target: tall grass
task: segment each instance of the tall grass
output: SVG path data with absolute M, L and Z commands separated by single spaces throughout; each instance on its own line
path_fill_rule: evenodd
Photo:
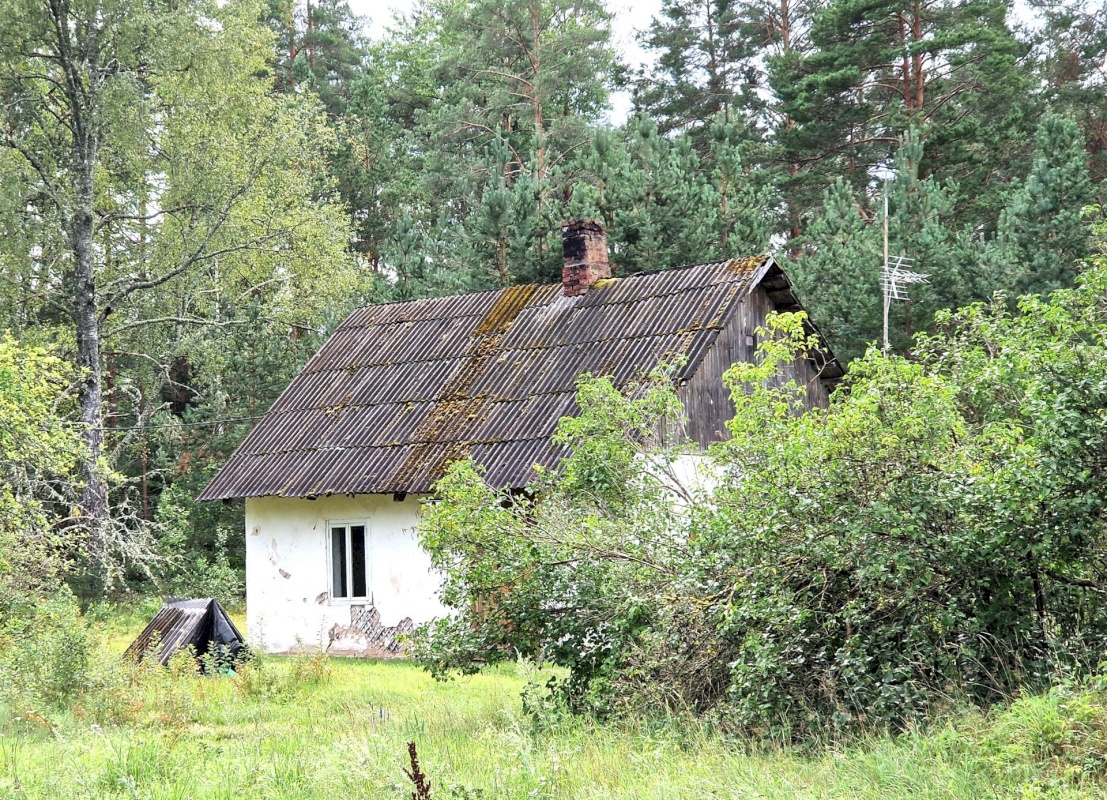
M 523 713 L 520 696 L 528 682 L 541 682 L 541 675 L 512 665 L 448 683 L 437 683 L 410 663 L 320 659 L 309 656 L 261 659 L 233 676 L 197 677 L 186 658 L 176 659 L 169 668 L 122 668 L 113 652 L 100 658 L 95 685 L 80 700 L 59 708 L 0 708 L 0 798 L 170 798 L 188 800 L 259 798 L 321 799 L 411 798 L 407 742 L 414 740 L 434 798 L 741 798 L 1070 798 L 1103 796 L 1107 735 L 1107 696 L 1096 685 L 1060 687 L 1046 696 L 1024 698 L 990 715 L 969 714 L 927 731 L 799 752 L 726 738 L 700 722 L 652 719 L 605 725 L 561 715 L 536 722 Z

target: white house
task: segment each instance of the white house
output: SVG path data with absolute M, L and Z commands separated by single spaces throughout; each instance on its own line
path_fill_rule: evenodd
M 732 407 L 720 376 L 731 363 L 753 358 L 757 329 L 770 311 L 800 309 L 786 275 L 771 257 L 757 256 L 612 279 L 603 227 L 592 220 L 565 225 L 563 283 L 512 287 L 492 291 L 366 307 L 347 318 L 277 400 L 198 499 L 203 500 L 245 499 L 247 636 L 270 652 L 317 646 L 336 652 L 383 656 L 399 654 L 397 635 L 444 611 L 435 597 L 438 581 L 417 539 L 420 506 L 451 461 L 468 456 L 485 465 L 490 484 L 520 489 L 534 478 L 533 465 L 555 468 L 562 453 L 549 441 L 560 418 L 575 413 L 575 382 L 581 373 L 609 374 L 621 385 L 665 362 L 681 364 L 675 378 L 688 418 L 683 434 L 703 446 L 723 438 Z M 826 404 L 829 388 L 843 373 L 828 348 L 796 361 L 792 374 L 807 383 L 809 407 Z

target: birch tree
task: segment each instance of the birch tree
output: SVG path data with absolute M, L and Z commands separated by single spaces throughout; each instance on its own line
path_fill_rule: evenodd
M 274 98 L 266 65 L 272 37 L 258 22 L 259 8 L 247 2 L 138 3 L 133 0 L 5 0 L 6 24 L 0 32 L 0 98 L 4 123 L 0 142 L 8 154 L 0 166 L 24 241 L 6 244 L 3 265 L 10 318 L 30 326 L 52 321 L 57 338 L 70 342 L 80 381 L 76 391 L 83 444 L 80 501 L 72 522 L 83 531 L 87 556 L 102 577 L 110 577 L 114 558 L 129 545 L 109 503 L 110 466 L 105 438 L 105 349 L 124 350 L 165 370 L 170 340 L 183 341 L 185 331 L 223 325 L 234 303 L 255 294 L 272 303 L 272 314 L 288 314 L 290 323 L 311 324 L 312 309 L 349 287 L 354 278 L 343 251 L 347 234 L 342 215 L 328 200 L 329 190 L 314 177 L 321 165 L 322 116 L 309 98 Z

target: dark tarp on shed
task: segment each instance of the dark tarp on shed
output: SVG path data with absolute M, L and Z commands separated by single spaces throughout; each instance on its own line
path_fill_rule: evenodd
M 140 660 L 150 651 L 155 640 L 160 641 L 160 651 L 157 655 L 158 661 L 164 666 L 177 651 L 192 645 L 198 658 L 215 649 L 219 663 L 233 662 L 245 648 L 244 639 L 228 615 L 218 602 L 212 598 L 194 599 L 168 598 L 153 619 L 126 650 L 125 656 Z

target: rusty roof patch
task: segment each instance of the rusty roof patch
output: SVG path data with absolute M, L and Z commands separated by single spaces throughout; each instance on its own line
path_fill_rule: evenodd
M 675 379 L 684 381 L 693 375 L 728 317 L 757 283 L 778 280 L 783 274 L 770 257 L 758 256 L 605 280 L 578 297 L 565 297 L 558 286 L 517 286 L 499 290 L 365 307 L 350 315 L 296 377 L 198 498 L 208 500 L 258 496 L 308 497 L 344 493 L 428 492 L 452 460 L 470 455 L 487 467 L 488 482 L 501 487 L 522 487 L 535 477 L 533 465 L 554 468 L 563 453 L 549 441 L 558 419 L 575 412 L 576 379 L 581 373 L 609 374 L 622 386 L 664 362 L 683 360 Z

